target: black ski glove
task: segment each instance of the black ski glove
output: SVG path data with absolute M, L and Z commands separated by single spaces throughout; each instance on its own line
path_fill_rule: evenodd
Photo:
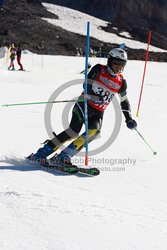
M 130 129 L 135 129 L 137 126 L 137 124 L 135 120 L 131 119 L 127 121 L 126 120 L 127 127 Z

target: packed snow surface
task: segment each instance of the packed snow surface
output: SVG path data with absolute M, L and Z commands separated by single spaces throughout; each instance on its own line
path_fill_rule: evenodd
M 42 171 L 38 166 L 29 165 L 23 158 L 36 151 L 48 137 L 44 121 L 46 104 L 8 107 L 2 107 L 2 104 L 48 101 L 51 95 L 59 88 L 69 81 L 76 80 L 82 82 L 84 77 L 80 72 L 84 69 L 85 59 L 81 57 L 43 56 L 31 54 L 24 54 L 22 60 L 26 71 L 8 71 L 5 59 L 0 59 L 0 169 L 0 250 L 113 250 L 165 250 L 167 245 L 167 156 L 166 152 L 167 144 L 167 120 L 166 116 L 167 104 L 166 98 L 167 88 L 167 78 L 166 63 L 148 62 L 139 117 L 135 116 L 137 107 L 143 72 L 144 62 L 138 61 L 129 61 L 125 69 L 124 75 L 128 83 L 128 95 L 131 105 L 133 118 L 137 121 L 139 131 L 157 153 L 156 157 L 136 132 L 127 128 L 123 117 L 120 131 L 114 143 L 101 153 L 90 157 L 89 166 L 96 166 L 102 171 L 98 177 L 85 177 L 78 175 L 71 176 L 53 172 Z M 104 143 L 112 132 L 115 121 L 114 109 L 111 102 L 105 113 L 101 137 L 90 144 L 89 150 L 95 149 Z M 58 133 L 63 130 L 62 121 L 63 111 L 70 119 L 71 111 L 67 114 L 66 109 L 67 103 L 54 104 L 51 114 L 51 123 L 54 131 Z M 56 100 L 70 100 L 77 97 L 82 90 L 82 83 L 63 90 Z M 106 64 L 105 59 L 99 58 L 89 58 L 92 66 L 97 63 Z M 73 158 L 79 165 L 83 165 L 84 157 Z

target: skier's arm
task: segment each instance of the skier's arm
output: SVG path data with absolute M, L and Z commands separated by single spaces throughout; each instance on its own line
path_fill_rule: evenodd
M 94 92 L 92 88 L 93 80 L 97 80 L 96 79 L 100 73 L 101 71 L 101 66 L 100 64 L 96 64 L 90 71 L 88 74 L 88 79 L 87 94 L 87 98 L 95 103 L 100 104 L 98 103 L 102 104 L 103 102 L 103 101 L 102 97 L 98 95 Z M 84 88 L 84 85 L 83 86 Z
M 128 120 L 132 118 L 131 115 L 131 109 L 129 101 L 127 97 L 127 85 L 126 80 L 123 80 L 123 84 L 121 88 L 118 92 L 119 95 L 121 108 L 123 113 L 125 117 L 125 120 Z
M 136 121 L 132 119 L 131 113 L 131 109 L 129 101 L 127 97 L 127 84 L 125 78 L 123 81 L 123 84 L 121 88 L 118 92 L 120 99 L 121 108 L 123 113 L 125 117 L 125 121 L 127 125 L 128 128 L 133 129 L 137 126 L 137 125 Z
M 90 94 L 94 94 L 93 90 L 92 89 L 92 85 L 93 81 L 91 80 L 95 80 L 98 76 L 99 75 L 101 70 L 101 66 L 100 64 L 96 64 L 90 71 L 88 74 L 88 84 L 87 93 Z

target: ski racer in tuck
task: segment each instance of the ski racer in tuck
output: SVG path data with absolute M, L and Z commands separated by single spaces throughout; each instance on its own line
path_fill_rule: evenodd
M 103 65 L 99 64 L 95 65 L 91 70 L 88 75 L 88 132 L 88 139 L 90 143 L 100 132 L 104 113 L 114 94 L 118 93 L 120 99 L 120 103 L 122 111 L 125 117 L 126 124 L 129 129 L 133 129 L 137 127 L 136 121 L 132 119 L 130 111 L 130 106 L 129 102 L 127 98 L 127 85 L 126 81 L 123 77 L 122 73 L 127 62 L 127 53 L 123 49 L 119 48 L 113 48 L 109 53 L 108 58 L 107 65 Z M 43 163 L 47 161 L 47 157 L 56 151 L 66 141 L 74 139 L 72 143 L 68 146 L 65 149 L 55 156 L 54 160 L 59 164 L 66 164 L 71 165 L 71 158 L 79 152 L 85 145 L 85 133 L 79 135 L 83 124 L 85 120 L 84 113 L 84 102 L 76 102 L 73 108 L 71 121 L 68 128 L 59 134 L 57 135 L 53 132 L 54 137 L 50 140 L 45 141 L 43 147 L 38 149 L 36 153 L 30 155 L 28 158 L 29 160 L 41 162 Z M 82 93 L 78 100 L 84 99 L 83 93 Z

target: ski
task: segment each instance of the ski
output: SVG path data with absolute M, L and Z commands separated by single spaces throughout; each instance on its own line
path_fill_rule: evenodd
M 96 176 L 100 174 L 100 172 L 98 168 L 88 168 L 84 167 L 86 168 L 82 167 L 78 167 L 78 172 L 86 175 L 92 176 Z
M 81 175 L 96 176 L 100 174 L 100 172 L 98 168 L 92 167 L 94 168 L 83 167 L 77 166 L 73 164 L 59 164 L 50 160 L 51 161 L 39 162 L 34 165 L 42 166 L 40 167 L 46 169 L 51 170 L 55 170 L 59 172 L 62 172 L 68 174 L 75 174 L 79 173 Z M 32 153 L 30 156 L 26 158 L 29 161 L 33 164 L 34 163 L 35 163 L 32 159 L 31 161 Z
M 45 167 L 51 169 L 55 169 L 55 170 L 69 174 L 76 174 L 78 173 L 83 175 L 96 176 L 100 174 L 100 171 L 96 168 L 89 168 L 79 167 L 75 165 L 65 165 L 67 164 L 62 165 L 50 163 L 45 163 L 40 165 L 43 167 Z
M 45 163 L 43 164 L 41 163 L 40 165 L 45 168 L 56 170 L 60 172 L 66 173 L 69 174 L 74 174 L 78 173 L 78 167 L 74 165 L 64 165 L 66 164 L 62 165 L 54 164 Z

